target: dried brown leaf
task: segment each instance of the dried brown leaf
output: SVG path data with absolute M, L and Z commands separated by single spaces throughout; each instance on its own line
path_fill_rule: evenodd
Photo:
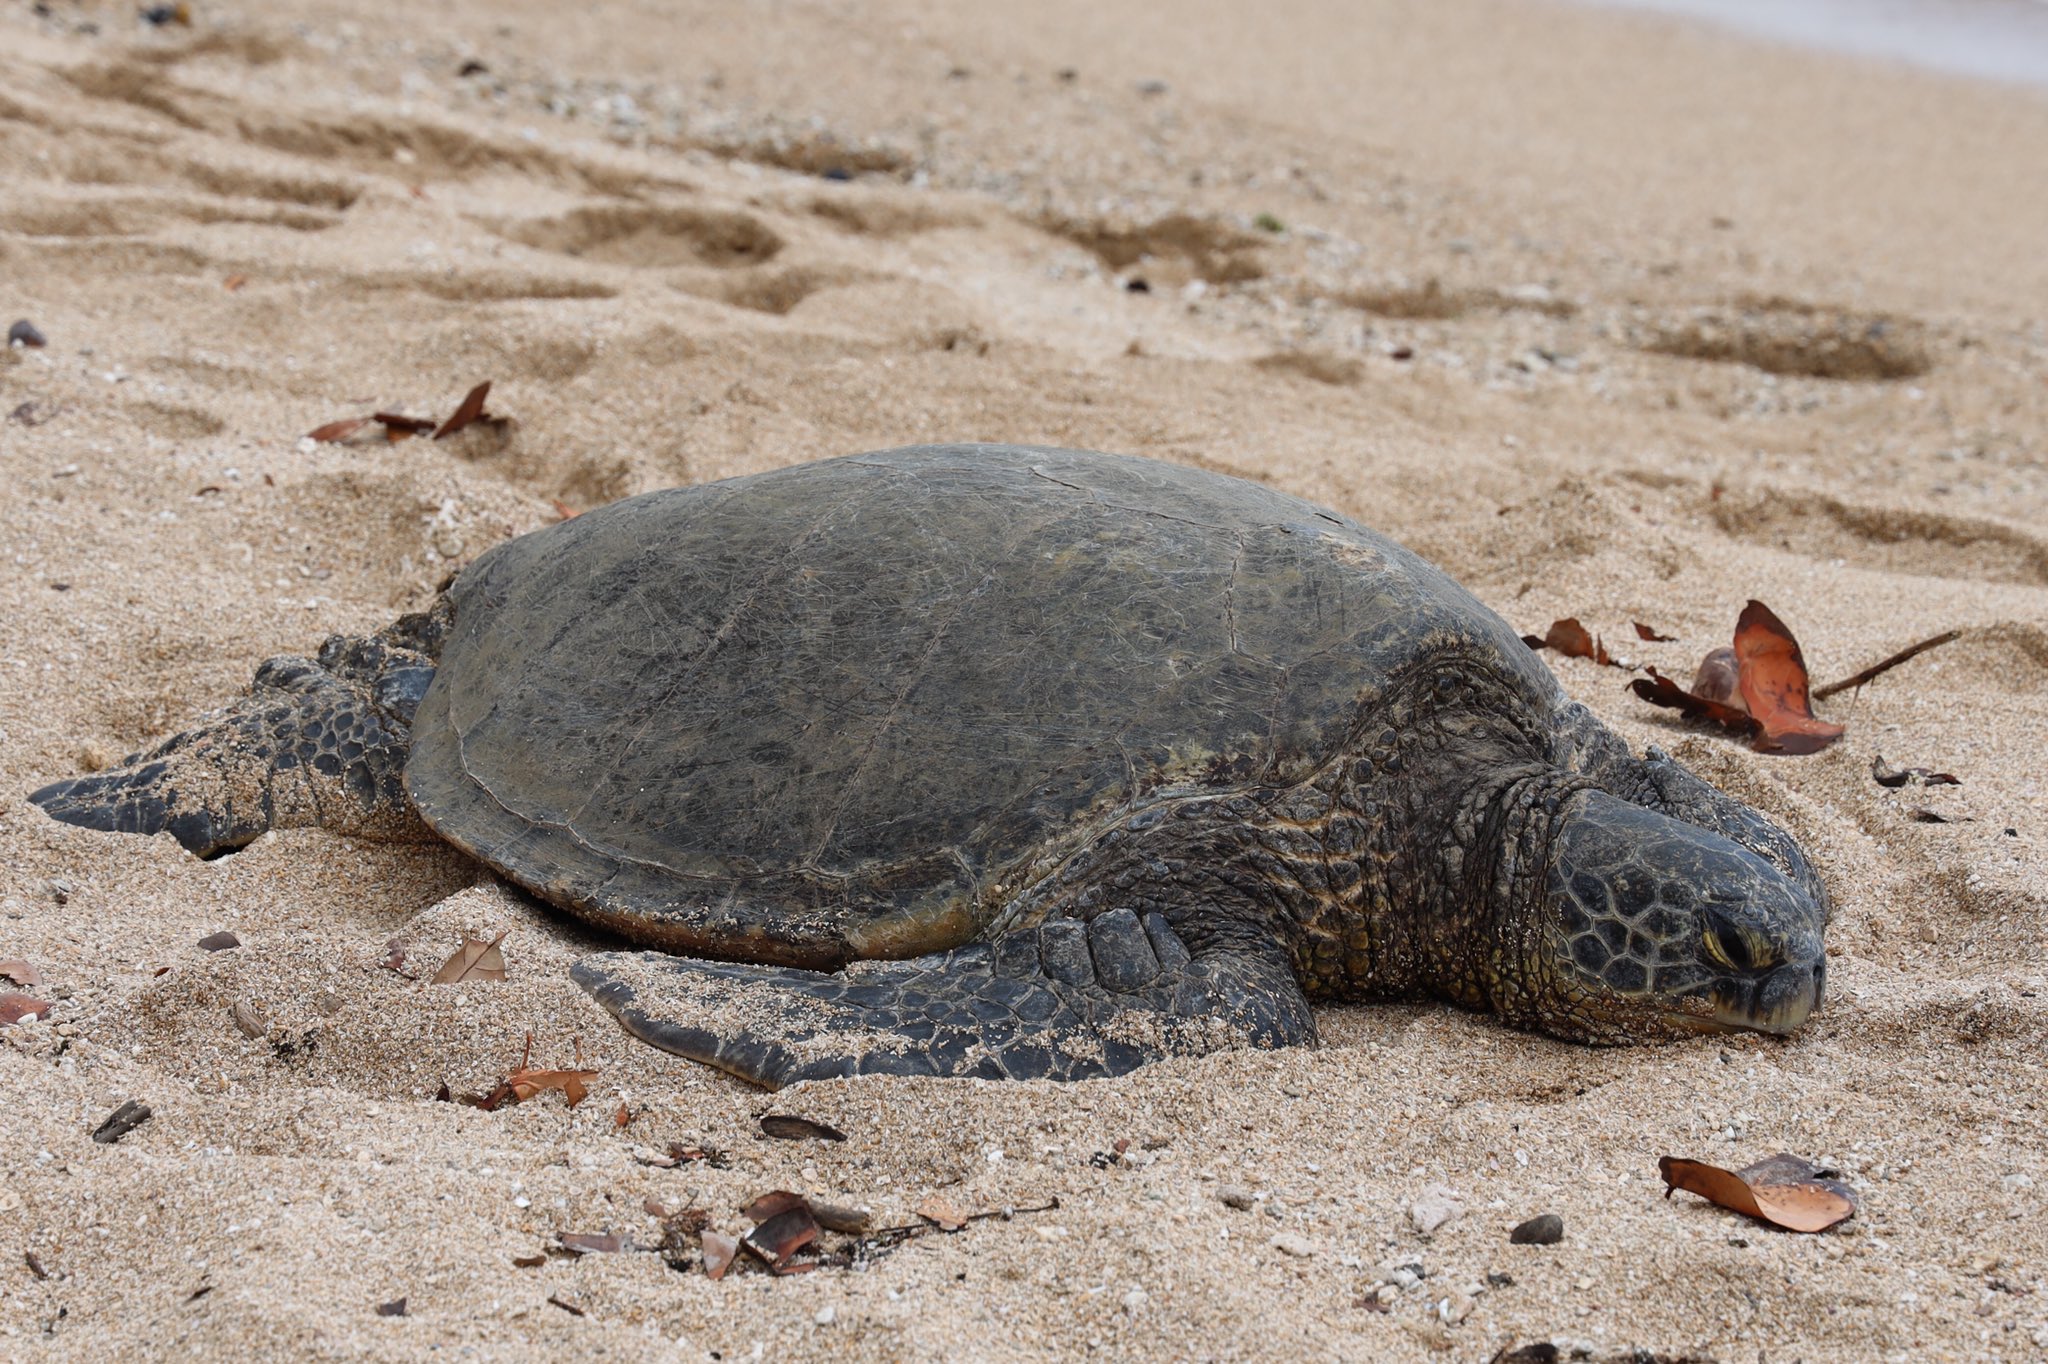
M 376 1305 L 375 1310 L 377 1315 L 387 1317 L 404 1317 L 407 1312 L 407 1297 L 402 1297 L 394 1300 Z
M 25 1021 L 46 1018 L 53 1006 L 50 1002 L 17 992 L 0 993 L 0 1026 L 16 1024 Z
M 702 1162 L 713 1168 L 723 1169 L 729 1167 L 729 1160 L 725 1153 L 719 1149 L 685 1145 L 681 1143 L 672 1143 L 667 1147 L 668 1155 L 676 1162 Z
M 434 432 L 438 424 L 433 420 L 392 412 L 378 411 L 370 419 L 386 427 L 388 436 L 395 438 L 426 435 Z
M 732 1263 L 739 1249 L 738 1239 L 717 1231 L 705 1230 L 702 1234 L 700 1242 L 704 1268 L 708 1277 L 714 1280 L 722 1279 Z
M 1829 1177 L 1797 1156 L 1783 1153 L 1734 1172 L 1703 1162 L 1667 1156 L 1660 1159 L 1658 1168 L 1667 1186 L 1667 1199 L 1674 1189 L 1685 1189 L 1721 1206 L 1790 1231 L 1810 1233 L 1822 1232 L 1855 1215 L 1855 1196 L 1843 1182 Z
M 1889 788 L 1899 788 L 1909 784 L 1922 785 L 1959 785 L 1961 780 L 1951 774 L 1933 771 L 1924 767 L 1894 768 L 1885 763 L 1881 755 L 1874 755 L 1871 766 L 1873 779 L 1880 785 Z M 4 973 L 6 964 L 0 962 L 0 973 Z
M 351 418 L 334 421 L 321 426 L 307 433 L 307 438 L 317 442 L 330 443 L 340 443 L 345 441 L 368 423 L 369 418 Z
M 594 1069 L 571 1069 L 537 1070 L 530 1068 L 532 1037 L 528 1033 L 521 1063 L 507 1079 L 482 1098 L 475 1101 L 475 1106 L 485 1111 L 492 1111 L 508 1105 L 523 1102 L 547 1090 L 558 1090 L 564 1094 L 567 1106 L 573 1108 L 587 1096 L 587 1084 L 597 1078 L 599 1072 Z M 576 1050 L 580 1061 L 580 1044 Z
M 41 973 L 25 959 L 9 959 L 0 962 L 0 977 L 5 977 L 16 985 L 26 989 L 32 989 L 42 983 Z
M 228 276 L 223 280 L 223 288 L 229 292 L 237 292 L 247 284 L 248 278 L 246 274 L 235 273 Z
M 1633 680 L 1628 686 L 1638 697 L 1655 705 L 1676 709 L 1687 719 L 1702 719 L 1717 723 L 1739 734 L 1750 735 L 1757 731 L 1756 722 L 1747 714 L 1730 706 L 1694 694 L 1679 687 L 1675 681 L 1661 674 L 1654 668 L 1647 668 L 1648 678 Z
M 757 1225 L 743 1240 L 744 1245 L 772 1269 L 780 1272 L 796 1252 L 815 1241 L 819 1234 L 819 1226 L 806 1205 L 790 1208 L 771 1217 Z
M 1638 621 L 1631 621 L 1632 625 L 1640 640 L 1648 642 L 1674 642 L 1678 637 L 1662 633 L 1650 626 Z
M 1575 617 L 1555 620 L 1540 641 L 1533 636 L 1523 636 L 1524 642 L 1535 648 L 1548 647 L 1566 656 L 1588 658 L 1602 665 L 1617 666 L 1601 641 L 1593 635 Z
M 511 1263 L 517 1268 L 533 1268 L 545 1265 L 548 1257 L 544 1254 L 539 1254 L 513 1257 Z
M 509 977 L 500 945 L 510 931 L 506 929 L 490 941 L 465 936 L 461 945 L 442 965 L 431 979 L 432 984 L 464 983 L 471 981 L 504 981 Z
M 626 1248 L 626 1243 L 616 1233 L 565 1233 L 559 1233 L 558 1240 L 563 1247 L 579 1255 L 595 1253 L 616 1253 Z
M 547 1090 L 557 1090 L 563 1093 L 568 1107 L 573 1108 L 587 1096 L 587 1087 L 600 1073 L 595 1070 L 535 1070 L 520 1068 L 475 1105 L 485 1111 L 494 1111 L 499 1108 L 526 1101 Z
M 442 440 L 456 434 L 470 425 L 486 417 L 485 402 L 493 382 L 488 380 L 471 389 L 452 416 L 435 433 L 433 439 Z
M 1734 640 L 1741 691 L 1750 714 L 1758 720 L 1762 732 L 1754 747 L 1798 755 L 1816 752 L 1841 738 L 1845 728 L 1812 715 L 1808 695 L 1808 675 L 1798 644 L 1785 624 L 1762 603 L 1751 599 L 1739 617 Z
M 828 1124 L 794 1115 L 770 1114 L 760 1118 L 759 1125 L 762 1132 L 769 1137 L 786 1140 L 820 1140 L 840 1143 L 847 1139 L 844 1133 Z
M 792 1209 L 808 1207 L 808 1201 L 803 1195 L 787 1190 L 774 1190 L 755 1199 L 742 1209 L 742 1215 L 755 1224 L 761 1223 Z

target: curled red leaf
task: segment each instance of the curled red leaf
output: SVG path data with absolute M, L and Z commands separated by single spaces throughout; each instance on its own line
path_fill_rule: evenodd
M 1738 620 L 1734 643 L 1741 692 L 1749 711 L 1762 728 L 1756 748 L 1799 754 L 1816 752 L 1841 738 L 1845 728 L 1812 715 L 1808 695 L 1808 674 L 1798 644 L 1785 624 L 1761 602 L 1750 600 Z

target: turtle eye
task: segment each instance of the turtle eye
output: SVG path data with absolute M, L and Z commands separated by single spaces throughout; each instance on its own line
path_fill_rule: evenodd
M 1706 952 L 1718 964 L 1736 971 L 1748 971 L 1754 969 L 1757 959 L 1752 951 L 1750 938 L 1739 925 L 1710 905 L 1704 913 L 1705 925 L 1703 941 Z

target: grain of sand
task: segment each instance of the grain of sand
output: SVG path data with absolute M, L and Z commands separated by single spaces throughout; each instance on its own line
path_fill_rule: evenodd
M 970 4 L 199 3 L 191 27 L 140 25 L 130 5 L 0 10 L 0 310 L 36 321 L 50 345 L 1 352 L 0 955 L 38 964 L 55 1014 L 0 1034 L 0 1358 L 1461 1358 L 1544 1341 L 1600 1359 L 2025 1359 L 2048 1352 L 2048 1131 L 2044 1131 L 2048 517 L 2048 102 L 2040 94 L 1768 47 L 1666 21 L 1497 0 Z M 630 1042 L 563 975 L 592 939 L 443 848 L 280 831 L 221 861 L 47 821 L 24 791 L 152 741 L 244 685 L 257 661 L 422 605 L 450 566 L 559 514 L 645 490 L 887 445 L 967 437 L 1145 452 L 1258 478 L 1364 518 L 1433 557 L 1524 630 L 1575 614 L 1614 642 L 1640 619 L 1680 638 L 1621 652 L 1682 674 L 1756 596 L 1791 623 L 1824 678 L 1951 627 L 1964 637 L 1825 707 L 1849 737 L 1818 757 L 1770 759 L 1641 707 L 1611 669 L 1560 661 L 1563 684 L 1637 744 L 1660 743 L 1799 833 L 1836 891 L 1830 1006 L 1800 1037 L 1590 1051 L 1428 1005 L 1325 1008 L 1319 1050 L 1212 1056 L 1076 1087 L 880 1080 L 763 1095 Z M 643 1199 L 702 1206 L 728 1232 L 751 1196 L 780 1186 L 869 1206 L 891 1224 L 935 1192 L 966 1211 L 1059 1198 L 1059 1209 L 918 1240 L 862 1270 L 708 1280 L 638 1251 L 515 1265 L 568 1231 L 659 1238 Z M 1741 1163 L 1785 1148 L 1842 1169 L 1863 1213 L 1828 1236 L 1776 1235 L 1658 1187 L 1660 1153 Z M 376 406 L 438 416 L 483 377 L 508 424 L 437 443 L 307 445 L 301 433 Z M 601 1078 L 573 1112 L 554 1094 L 493 1114 L 432 1098 L 501 1081 L 531 1031 L 538 1065 L 585 1057 Z M 464 933 L 506 930 L 507 984 L 433 987 L 382 968 L 394 936 L 429 970 Z M 771 1107 L 832 1122 L 844 1144 L 765 1142 L 753 1122 Z M 1960 774 L 1960 787 L 1888 792 L 1868 776 L 1874 754 Z M 722 1148 L 728 1168 L 639 1164 L 671 1142 Z M 86 1134 L 130 1097 L 155 1116 L 116 1145 Z M 1561 1245 L 1510 1246 L 1509 1227 L 1542 1211 L 1564 1217 Z M 1424 1238 L 1409 1209 L 1437 1185 L 1464 1210 Z

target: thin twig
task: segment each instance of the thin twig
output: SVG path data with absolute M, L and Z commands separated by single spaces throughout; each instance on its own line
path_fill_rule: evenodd
M 1890 656 L 1881 661 L 1846 678 L 1815 689 L 1811 693 L 1812 699 L 1819 700 L 1847 690 L 1861 686 L 1883 673 L 1926 651 L 1958 639 L 1962 632 L 1958 630 L 1951 630 L 1917 643 Z

